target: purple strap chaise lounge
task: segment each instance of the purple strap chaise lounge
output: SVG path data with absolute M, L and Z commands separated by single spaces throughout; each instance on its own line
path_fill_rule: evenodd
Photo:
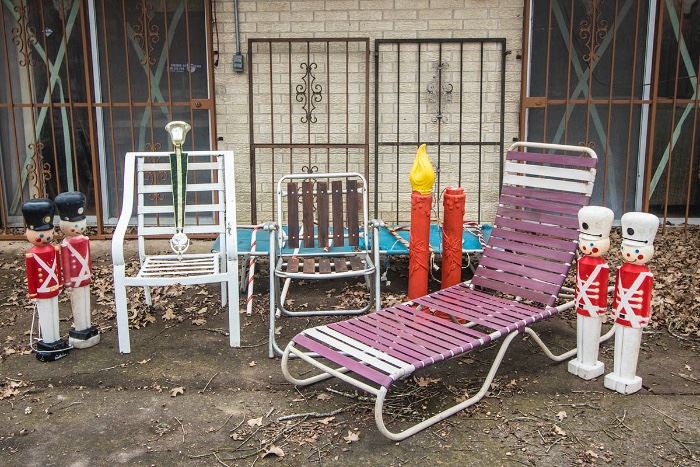
M 310 328 L 296 335 L 286 348 L 281 363 L 284 376 L 295 385 L 308 385 L 334 376 L 375 396 L 375 420 L 381 434 L 395 441 L 404 439 L 474 404 L 485 395 L 509 345 L 518 333 L 529 333 L 550 358 L 561 361 L 574 355 L 576 349 L 555 357 L 529 326 L 572 306 L 573 302 L 555 306 L 567 274 L 575 259 L 578 235 L 577 211 L 589 203 L 593 187 L 597 157 L 593 150 L 586 147 L 521 142 L 509 147 L 504 166 L 503 184 L 493 231 L 472 280 L 383 310 L 336 323 Z M 382 410 L 386 395 L 396 381 L 407 377 L 417 370 L 463 354 L 500 339 L 504 340 L 479 392 L 472 397 L 399 433 L 391 433 L 384 424 Z M 289 373 L 290 356 L 295 356 L 321 370 L 322 374 L 299 380 Z M 435 311 L 448 315 L 450 319 L 435 316 Z

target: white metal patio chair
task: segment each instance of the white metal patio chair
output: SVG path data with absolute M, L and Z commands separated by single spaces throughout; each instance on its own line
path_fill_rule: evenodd
M 356 315 L 367 312 L 374 306 L 378 311 L 381 307 L 378 241 L 378 229 L 382 222 L 368 219 L 368 184 L 360 173 L 306 173 L 283 176 L 278 182 L 276 195 L 277 221 L 266 224 L 270 239 L 270 309 L 269 356 L 281 355 L 282 351 L 276 342 L 275 335 L 276 318 L 281 315 L 298 317 Z M 292 280 L 325 280 L 355 278 L 364 277 L 369 295 L 367 303 L 362 308 L 346 310 L 341 309 L 321 310 L 291 311 L 285 308 L 283 290 L 287 288 Z M 286 231 L 282 227 L 286 221 Z
M 236 209 L 234 175 L 234 155 L 232 151 L 194 151 L 187 153 L 187 174 L 184 234 L 215 235 L 219 237 L 221 247 L 217 253 L 148 254 L 146 250 L 146 238 L 173 236 L 176 232 L 173 220 L 173 190 L 170 181 L 170 152 L 129 152 L 125 156 L 124 189 L 122 209 L 112 240 L 115 298 L 120 353 L 130 353 L 126 287 L 144 287 L 146 304 L 151 305 L 150 287 L 157 286 L 221 283 L 222 306 L 228 305 L 231 348 L 240 346 L 238 267 L 236 232 Z M 127 228 L 131 220 L 134 201 L 134 186 L 137 187 L 136 217 L 140 268 L 136 276 L 126 276 L 123 245 Z

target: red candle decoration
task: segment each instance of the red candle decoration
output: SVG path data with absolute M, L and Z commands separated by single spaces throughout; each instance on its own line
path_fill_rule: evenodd
M 428 294 L 429 254 L 430 216 L 432 204 L 432 187 L 435 177 L 435 172 L 428 156 L 425 143 L 418 148 L 409 178 L 412 187 L 411 204 L 411 218 L 409 260 L 408 299 L 413 299 Z
M 465 207 L 466 195 L 461 187 L 452 188 L 448 187 L 445 192 L 443 199 L 444 215 L 442 251 L 442 288 L 446 288 L 458 284 L 461 280 L 462 250 L 463 222 Z

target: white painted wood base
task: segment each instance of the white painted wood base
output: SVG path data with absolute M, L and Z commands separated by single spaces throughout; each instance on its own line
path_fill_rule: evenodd
M 39 319 L 40 335 L 42 340 L 47 343 L 51 343 L 60 339 L 59 319 L 58 296 L 46 299 L 37 299 L 36 302 Z
M 604 386 L 621 394 L 631 394 L 640 390 L 642 386 L 642 378 L 636 375 L 639 352 L 641 342 L 642 332 L 642 328 L 632 328 L 615 324 L 616 331 L 615 335 L 614 368 L 613 372 L 606 374 L 604 381 Z
M 568 362 L 568 371 L 573 374 L 585 380 L 589 380 L 598 377 L 604 373 L 604 364 L 598 360 L 599 350 L 599 344 L 602 322 L 602 318 L 598 317 L 588 317 L 577 314 L 577 356 Z

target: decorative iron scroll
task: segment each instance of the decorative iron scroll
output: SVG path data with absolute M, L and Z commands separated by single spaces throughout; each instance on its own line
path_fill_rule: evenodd
M 313 62 L 309 63 L 301 63 L 300 68 L 305 72 L 302 76 L 302 84 L 296 85 L 296 101 L 302 104 L 302 108 L 306 114 L 300 118 L 302 123 L 317 123 L 317 118 L 313 113 L 316 108 L 316 104 L 322 101 L 322 88 L 321 84 L 315 82 L 316 78 L 312 71 L 318 67 L 316 63 Z
M 29 25 L 27 13 L 28 13 L 28 8 L 23 2 L 13 7 L 16 14 L 17 25 L 11 28 L 12 42 L 17 48 L 19 53 L 18 58 L 18 62 L 20 66 L 25 67 L 34 65 L 33 58 L 31 52 L 31 48 L 37 41 L 35 36 L 35 32 L 33 27 Z
M 34 193 L 31 198 L 42 198 L 46 197 L 46 192 L 45 181 L 50 180 L 51 178 L 51 169 L 49 164 L 43 161 L 42 151 L 44 146 L 42 142 L 36 142 L 28 145 L 29 150 L 33 153 L 31 161 L 26 167 L 29 179 L 34 186 Z
M 452 102 L 453 85 L 449 82 L 445 83 L 442 82 L 442 70 L 449 68 L 449 63 L 444 60 L 440 62 L 436 61 L 431 64 L 435 71 L 430 82 L 428 84 L 426 88 L 427 94 L 427 102 L 436 105 L 435 114 L 432 119 L 432 122 L 435 123 L 439 121 L 447 123 L 447 118 L 442 112 L 442 104 Z
M 160 40 L 160 32 L 158 24 L 150 24 L 153 17 L 153 4 L 145 0 L 139 3 L 139 18 L 137 24 L 133 26 L 133 37 L 143 52 L 143 57 L 141 60 L 141 65 L 155 65 L 155 57 L 153 53 L 154 47 Z
M 588 52 L 582 56 L 584 61 L 590 65 L 597 61 L 599 57 L 597 52 L 599 46 L 607 34 L 609 25 L 607 20 L 600 18 L 600 6 L 601 0 L 586 0 L 586 17 L 579 22 L 579 38 L 585 42 L 585 46 Z

